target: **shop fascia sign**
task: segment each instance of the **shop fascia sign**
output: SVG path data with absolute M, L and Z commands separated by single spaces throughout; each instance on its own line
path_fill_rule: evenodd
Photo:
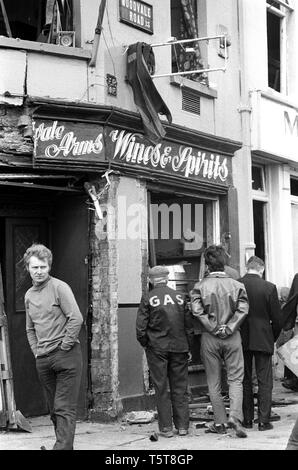
M 259 102 L 259 112 L 256 112 L 256 118 L 254 124 L 255 131 L 254 150 L 261 150 L 284 159 L 289 160 L 298 161 L 298 109 L 275 101 L 266 97 L 262 96 Z
M 147 168 L 151 171 L 155 170 L 189 179 L 202 179 L 212 181 L 221 184 L 228 184 L 230 175 L 228 157 L 224 157 L 218 154 L 198 149 L 193 147 L 176 144 L 166 141 L 156 145 L 148 145 L 139 134 L 116 129 L 109 132 L 109 138 L 113 144 L 112 157 L 114 161 L 128 165 L 133 165 L 134 167 Z
M 150 173 L 160 173 L 169 174 L 187 179 L 194 179 L 210 181 L 222 185 L 228 185 L 230 181 L 230 157 L 207 151 L 194 147 L 176 144 L 166 140 L 156 145 L 151 145 L 141 134 L 92 124 L 74 122 L 46 121 L 34 120 L 34 161 L 41 166 L 51 167 L 57 163 L 67 166 L 71 163 L 71 167 L 79 166 L 83 163 L 88 164 L 92 167 L 111 160 L 118 165 L 133 168 L 147 169 Z
M 97 164 L 105 161 L 103 135 L 103 128 L 96 124 L 75 122 L 68 122 L 53 120 L 49 120 L 42 121 L 37 119 L 33 121 L 34 141 L 34 161 L 55 164 L 55 162 L 60 163 L 66 162 L 77 163 L 92 163 Z

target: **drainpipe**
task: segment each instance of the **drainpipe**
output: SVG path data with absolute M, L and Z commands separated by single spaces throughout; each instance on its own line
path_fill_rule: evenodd
M 239 39 L 239 54 L 240 68 L 239 72 L 240 88 L 240 103 L 238 110 L 241 116 L 241 129 L 243 146 L 242 147 L 240 160 L 238 164 L 240 170 L 238 174 L 246 176 L 246 181 L 239 185 L 238 183 L 239 218 L 240 266 L 240 271 L 244 273 L 245 263 L 247 258 L 254 254 L 255 245 L 254 242 L 253 219 L 252 191 L 251 184 L 252 177 L 251 174 L 251 116 L 252 110 L 250 101 L 250 97 L 246 74 L 247 67 L 246 66 L 245 33 L 244 29 L 245 27 L 244 4 L 243 0 L 237 0 L 238 29 Z
M 95 67 L 96 63 L 99 44 L 102 27 L 103 18 L 106 4 L 106 0 L 101 0 L 101 2 L 99 6 L 99 10 L 97 24 L 95 30 L 95 34 L 93 44 L 91 60 L 90 59 L 89 66 L 91 67 Z

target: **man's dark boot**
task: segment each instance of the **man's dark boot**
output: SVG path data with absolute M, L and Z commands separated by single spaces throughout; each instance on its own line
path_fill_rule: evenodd
M 253 422 L 251 421 L 243 421 L 242 424 L 243 427 L 248 429 L 252 429 L 253 427 Z
M 267 423 L 259 423 L 258 425 L 258 429 L 259 431 L 263 431 L 272 430 L 273 429 L 273 425 L 269 422 Z

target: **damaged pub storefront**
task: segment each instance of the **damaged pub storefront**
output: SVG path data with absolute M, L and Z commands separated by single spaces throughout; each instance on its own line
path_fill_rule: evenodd
M 70 283 L 85 320 L 80 336 L 84 358 L 84 368 L 80 395 L 79 418 L 112 419 L 124 411 L 142 409 L 150 405 L 152 388 L 144 354 L 135 337 L 135 317 L 142 293 L 147 286 L 148 266 L 163 264 L 170 266 L 170 285 L 187 293 L 204 273 L 202 252 L 208 244 L 223 242 L 231 254 L 233 263 L 237 268 L 238 230 L 236 216 L 236 191 L 232 184 L 232 157 L 241 144 L 170 124 L 165 126 L 166 135 L 160 143 L 154 145 L 144 137 L 141 120 L 138 114 L 111 107 L 40 102 L 30 102 L 33 125 L 33 142 L 31 152 L 15 153 L 1 162 L 0 193 L 1 270 L 8 326 L 16 406 L 26 416 L 46 414 L 47 408 L 35 369 L 35 362 L 27 341 L 25 329 L 24 293 L 30 287 L 30 279 L 22 264 L 22 255 L 32 242 L 43 242 L 51 248 L 54 256 L 52 275 Z M 206 386 L 203 368 L 199 354 L 200 331 L 198 327 L 190 371 L 190 385 L 194 389 Z

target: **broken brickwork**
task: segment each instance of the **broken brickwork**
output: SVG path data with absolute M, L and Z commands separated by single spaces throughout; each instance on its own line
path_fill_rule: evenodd
M 109 191 L 103 193 L 100 202 L 104 216 L 103 223 L 94 215 L 91 233 L 91 278 L 92 286 L 91 291 L 92 313 L 91 367 L 92 396 L 93 400 L 92 409 L 90 414 L 91 418 L 101 420 L 110 420 L 116 418 L 121 410 L 118 394 L 118 323 L 117 319 L 118 311 L 117 289 L 118 285 L 117 268 L 117 262 L 116 217 L 110 216 L 104 210 L 105 203 L 117 210 L 116 198 L 119 181 L 118 177 L 112 176 Z M 100 192 L 102 188 L 98 185 L 96 190 Z
M 23 135 L 23 130 L 20 126 L 20 118 L 24 113 L 24 108 L 20 107 L 0 106 L 0 159 L 2 163 L 8 163 L 9 159 L 9 156 L 16 155 L 32 155 L 33 151 L 33 139 L 30 137 L 25 138 Z

